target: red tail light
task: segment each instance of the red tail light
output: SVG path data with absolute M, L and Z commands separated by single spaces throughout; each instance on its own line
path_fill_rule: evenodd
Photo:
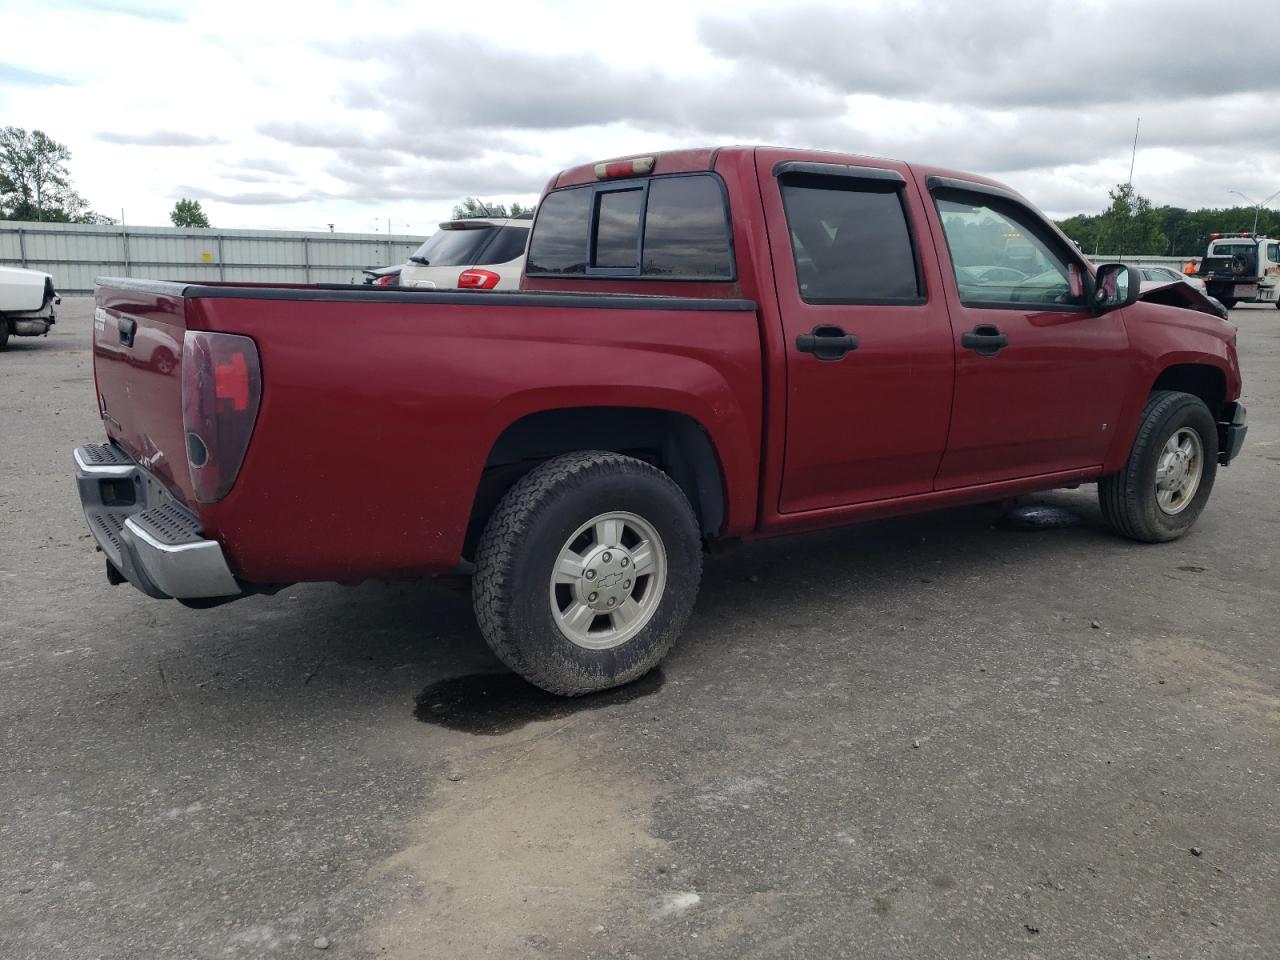
M 230 490 L 240 470 L 256 420 L 261 398 L 262 382 L 258 352 L 254 340 L 243 336 L 187 330 L 184 341 L 182 365 L 182 412 L 188 462 L 196 499 L 204 503 L 218 501 Z
M 499 275 L 490 271 L 477 269 L 469 269 L 460 274 L 458 282 L 458 288 L 477 289 L 493 289 L 501 279 Z
M 398 285 L 399 279 L 399 275 L 385 275 L 376 279 L 375 284 L 378 285 L 387 286 Z

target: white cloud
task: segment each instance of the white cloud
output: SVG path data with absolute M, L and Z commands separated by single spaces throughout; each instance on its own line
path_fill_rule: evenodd
M 399 230 L 428 234 L 462 195 L 527 202 L 562 167 L 609 156 L 696 144 L 756 141 L 883 155 L 997 175 L 1056 215 L 1102 208 L 1108 187 L 1127 175 L 1134 119 L 1143 117 L 1136 183 L 1156 204 L 1231 205 L 1228 188 L 1263 197 L 1280 185 L 1280 76 L 1265 56 L 1249 56 L 1234 33 L 1204 30 L 1202 0 L 1097 0 L 1089 4 L 1000 0 L 980 7 L 958 3 L 816 3 L 800 9 L 762 0 L 649 0 L 640 16 L 619 16 L 616 5 L 574 0 L 545 5 L 494 0 L 478 18 L 472 6 L 314 0 L 306 8 L 232 0 L 213 5 L 127 0 L 34 4 L 0 0 L 7 35 L 57 36 L 55 49 L 8 47 L 0 71 L 0 122 L 41 129 L 72 147 L 75 183 L 99 210 L 138 223 L 162 223 L 177 196 L 199 196 L 216 225 L 371 230 L 390 217 Z M 1267 23 L 1274 0 L 1239 0 L 1232 19 Z

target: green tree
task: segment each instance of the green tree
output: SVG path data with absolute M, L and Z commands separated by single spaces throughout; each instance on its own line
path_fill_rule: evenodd
M 452 211 L 453 219 L 468 219 L 482 217 L 494 217 L 499 218 L 518 217 L 532 214 L 535 209 L 534 205 L 524 205 L 517 201 L 512 203 L 509 209 L 505 204 L 496 204 L 483 202 L 474 197 L 466 197 L 462 202 L 454 206 Z
M 1109 192 L 1111 204 L 1102 216 L 1100 241 L 1110 249 L 1106 251 L 1119 256 L 1132 255 L 1161 255 L 1165 253 L 1167 240 L 1161 229 L 1160 217 L 1149 199 L 1137 193 L 1131 184 L 1119 184 Z
M 115 222 L 92 211 L 88 203 L 73 187 L 67 165 L 71 158 L 69 149 L 40 130 L 28 131 L 20 127 L 8 126 L 0 129 L 0 215 L 7 219 L 61 222 Z
M 170 214 L 171 222 L 178 227 L 196 227 L 207 228 L 211 226 L 207 216 L 203 211 L 198 200 L 189 199 L 185 197 L 178 200 Z

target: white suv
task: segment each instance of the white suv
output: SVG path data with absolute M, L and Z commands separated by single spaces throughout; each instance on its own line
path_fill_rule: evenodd
M 425 241 L 402 268 L 399 286 L 414 288 L 456 288 L 486 290 L 518 289 L 525 259 L 525 252 L 532 222 L 531 218 L 470 218 L 440 223 L 438 232 Z

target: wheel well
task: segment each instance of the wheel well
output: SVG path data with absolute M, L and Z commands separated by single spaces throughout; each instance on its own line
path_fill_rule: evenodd
M 1173 390 L 1192 394 L 1202 399 L 1216 418 L 1222 415 L 1226 394 L 1226 382 L 1224 374 L 1215 367 L 1202 364 L 1178 364 L 1170 367 L 1163 371 L 1154 383 L 1152 390 Z
M 723 524 L 725 495 L 722 471 L 710 437 L 696 420 L 681 414 L 649 408 L 584 407 L 544 411 L 526 416 L 507 427 L 495 442 L 484 468 L 474 501 L 463 552 L 470 559 L 485 523 L 500 500 L 515 483 L 538 464 L 561 454 L 582 450 L 603 450 L 628 455 L 649 463 L 664 471 L 678 484 L 694 508 L 704 537 L 716 534 Z

